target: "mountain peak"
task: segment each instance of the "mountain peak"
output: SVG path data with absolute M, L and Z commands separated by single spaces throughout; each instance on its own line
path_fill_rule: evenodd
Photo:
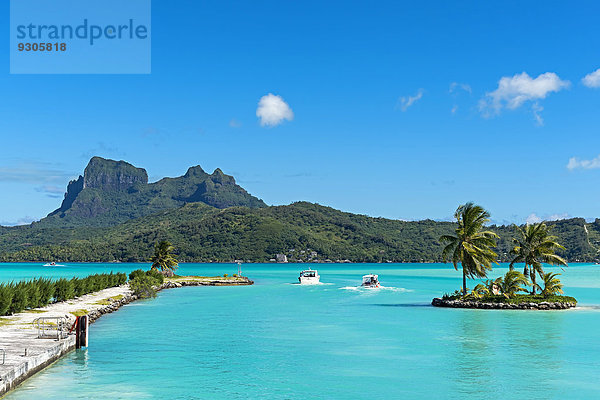
M 94 188 L 106 190 L 120 190 L 127 189 L 137 183 L 148 184 L 148 177 L 146 169 L 138 168 L 124 161 L 116 161 L 95 156 L 91 158 L 84 172 L 83 179 L 83 188 Z
M 49 214 L 48 218 L 42 219 L 43 223 L 76 226 L 109 226 L 163 210 L 181 207 L 187 203 L 200 202 L 216 208 L 225 208 L 235 206 L 245 206 L 251 208 L 259 208 L 267 206 L 263 201 L 251 195 L 235 183 L 235 178 L 225 174 L 218 168 L 210 175 L 199 166 L 190 167 L 184 176 L 166 179 L 149 184 L 147 171 L 124 161 L 117 161 L 94 156 L 89 162 L 83 175 L 69 183 L 65 197 L 60 208 Z
M 192 177 L 206 177 L 207 173 L 204 171 L 200 165 L 196 165 L 198 166 L 193 166 L 189 168 L 184 176 L 187 178 Z

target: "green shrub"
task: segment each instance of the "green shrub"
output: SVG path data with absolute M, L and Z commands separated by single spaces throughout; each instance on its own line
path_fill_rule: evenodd
M 38 278 L 38 282 L 40 293 L 40 306 L 45 306 L 50 302 L 54 295 L 54 284 L 51 279 L 43 278 Z
M 38 280 L 33 280 L 33 279 L 26 282 L 25 285 L 27 292 L 28 299 L 27 300 L 27 308 L 36 308 L 41 306 L 41 295 L 40 286 Z
M 116 276 L 116 285 L 114 286 L 119 286 L 125 284 L 127 280 L 127 275 L 124 273 L 117 273 Z
M 14 289 L 13 285 L 9 284 L 2 283 L 0 286 L 0 315 L 7 315 L 11 306 L 13 298 L 14 293 Z
M 20 312 L 24 310 L 28 307 L 28 293 L 27 286 L 25 281 L 21 281 L 13 286 L 14 290 L 14 293 L 11 305 L 9 309 L 9 313 L 12 314 Z
M 138 277 L 141 276 L 145 275 L 145 273 L 142 269 L 138 269 L 133 271 L 129 274 L 129 280 L 133 280 Z
M 129 285 L 134 294 L 141 298 L 150 298 L 156 296 L 156 291 L 154 288 L 158 283 L 158 281 L 148 275 L 144 274 L 136 277 L 132 280 L 130 280 Z
M 155 269 L 151 269 L 146 272 L 146 275 L 154 279 L 160 284 L 162 284 L 164 281 L 164 276 L 162 273 Z
M 89 293 L 90 289 L 89 284 L 89 280 L 86 278 L 82 279 L 74 278 L 72 280 L 74 288 L 74 293 L 75 297 L 79 297 Z
M 55 302 L 59 302 L 68 300 L 74 298 L 75 295 L 73 281 L 65 279 L 66 278 L 61 278 L 55 282 L 55 289 L 54 298 Z
M 123 284 L 127 281 L 127 274 L 123 273 L 111 273 L 109 274 L 96 274 L 83 278 L 76 278 L 68 279 L 62 278 L 56 281 L 46 278 L 40 278 L 14 283 L 0 283 L 0 315 L 7 315 L 19 312 L 29 308 L 35 308 L 44 306 L 53 301 L 55 302 L 64 301 L 103 289 Z M 152 282 L 157 285 L 159 282 L 158 277 L 152 277 Z M 142 273 L 143 277 L 147 277 L 145 273 Z

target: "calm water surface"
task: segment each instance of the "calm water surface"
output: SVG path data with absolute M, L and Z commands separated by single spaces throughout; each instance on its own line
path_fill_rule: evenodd
M 294 285 L 300 270 L 307 265 L 254 265 L 244 265 L 244 272 L 257 283 L 248 287 L 193 287 L 162 291 L 156 299 L 135 302 L 91 325 L 89 349 L 74 352 L 26 382 L 5 399 L 234 399 L 257 398 L 282 399 L 392 399 L 396 398 L 455 399 L 470 397 L 481 399 L 600 399 L 600 267 L 591 265 L 571 265 L 563 274 L 566 293 L 579 298 L 581 308 L 567 311 L 546 311 L 454 310 L 429 307 L 430 299 L 460 287 L 460 274 L 447 265 L 391 264 L 365 264 L 317 265 L 323 285 L 312 287 Z M 33 264 L 0 264 L 0 279 L 6 281 L 40 276 L 82 276 L 103 271 L 130 271 L 141 266 L 132 264 L 82 264 L 52 269 Z M 235 265 L 188 264 L 181 266 L 180 274 L 212 275 L 235 272 Z M 377 290 L 357 289 L 362 273 L 378 273 L 384 288 Z M 500 267 L 491 274 L 495 277 L 506 271 Z

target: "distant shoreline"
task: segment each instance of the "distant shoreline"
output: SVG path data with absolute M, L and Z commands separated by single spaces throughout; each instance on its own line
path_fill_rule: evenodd
M 453 269 L 452 263 L 434 262 L 365 262 L 289 262 L 285 263 L 269 262 L 243 262 L 242 265 L 253 265 L 257 264 L 270 265 L 340 265 L 346 264 L 377 265 L 391 265 L 398 264 L 402 265 L 407 264 L 432 265 L 436 264 L 445 265 Z M 120 262 L 84 261 L 56 261 L 67 264 L 108 264 L 113 265 L 132 264 L 141 265 L 150 264 L 150 262 Z M 234 262 L 196 262 L 180 261 L 178 265 L 195 264 L 235 265 L 238 263 Z M 42 264 L 41 266 L 49 261 L 14 261 L 6 262 L 2 261 L 0 265 L 5 264 Z M 569 265 L 587 265 L 600 267 L 600 264 L 596 264 L 595 262 L 570 262 Z M 500 267 L 501 269 L 503 264 L 509 264 L 509 262 L 500 262 Z M 45 267 L 51 269 L 55 267 Z

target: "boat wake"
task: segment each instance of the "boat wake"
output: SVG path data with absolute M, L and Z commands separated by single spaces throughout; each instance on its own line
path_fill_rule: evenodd
M 354 286 L 348 286 L 340 288 L 340 290 L 345 290 L 359 292 L 365 292 L 365 293 L 382 291 L 401 292 L 412 292 L 412 290 L 400 287 L 392 287 L 380 286 L 376 288 L 372 287 Z

